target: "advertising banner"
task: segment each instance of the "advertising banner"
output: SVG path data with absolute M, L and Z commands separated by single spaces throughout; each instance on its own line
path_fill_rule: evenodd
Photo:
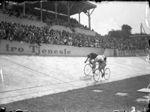
M 63 45 L 55 45 L 45 44 L 41 44 L 41 46 L 40 46 L 36 44 L 30 44 L 21 42 L 13 41 L 4 40 L 0 40 L 0 53 L 3 54 L 9 54 L 26 55 L 33 55 L 50 56 L 85 56 L 90 53 L 93 52 L 97 53 L 98 54 L 102 54 L 104 53 L 104 49 L 99 48 L 83 47 L 78 47 Z

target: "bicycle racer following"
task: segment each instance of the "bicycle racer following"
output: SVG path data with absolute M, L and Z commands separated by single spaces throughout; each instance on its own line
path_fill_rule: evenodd
M 98 63 L 99 67 L 98 65 L 99 70 L 103 70 L 102 73 L 102 78 L 104 75 L 104 70 L 106 66 L 107 57 L 104 55 L 98 55 L 95 59 L 93 63 L 93 67 L 95 70 L 96 64 L 97 61 Z M 94 70 L 93 73 L 95 72 Z

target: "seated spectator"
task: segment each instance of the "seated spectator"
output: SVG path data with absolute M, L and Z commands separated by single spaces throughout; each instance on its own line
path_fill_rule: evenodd
M 96 37 L 92 36 L 88 36 L 83 34 L 71 33 L 65 31 L 59 32 L 61 31 L 51 30 L 49 32 L 49 28 L 47 27 L 40 27 L 24 25 L 13 23 L 0 21 L 0 39 L 3 39 L 13 41 L 13 40 L 23 42 L 27 42 L 32 44 L 36 43 L 36 44 L 40 45 L 40 43 L 52 44 L 67 45 L 73 46 L 88 47 L 96 47 L 107 48 L 125 50 L 141 49 L 145 49 L 145 48 L 147 45 L 148 44 L 146 39 L 136 38 L 130 38 L 126 39 L 118 38 L 118 39 L 111 37 L 106 37 L 99 36 L 97 35 Z

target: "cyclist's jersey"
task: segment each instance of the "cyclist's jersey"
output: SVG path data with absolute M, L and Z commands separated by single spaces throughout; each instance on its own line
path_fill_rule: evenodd
M 106 61 L 105 60 L 106 56 L 102 55 L 98 55 L 95 59 L 95 61 L 99 63 L 99 67 L 100 69 L 104 69 L 106 65 Z
M 103 55 L 98 55 L 95 59 L 95 61 L 100 62 L 104 62 L 105 60 L 104 61 L 105 56 Z
M 90 53 L 87 57 L 91 59 L 95 59 L 98 55 L 95 53 Z

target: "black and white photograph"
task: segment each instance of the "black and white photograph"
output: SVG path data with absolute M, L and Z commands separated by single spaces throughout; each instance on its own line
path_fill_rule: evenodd
M 78 1 L 42 0 L 1 0 L 0 3 L 0 112 L 150 112 L 150 8 L 149 1 L 94 1 L 82 0 Z

